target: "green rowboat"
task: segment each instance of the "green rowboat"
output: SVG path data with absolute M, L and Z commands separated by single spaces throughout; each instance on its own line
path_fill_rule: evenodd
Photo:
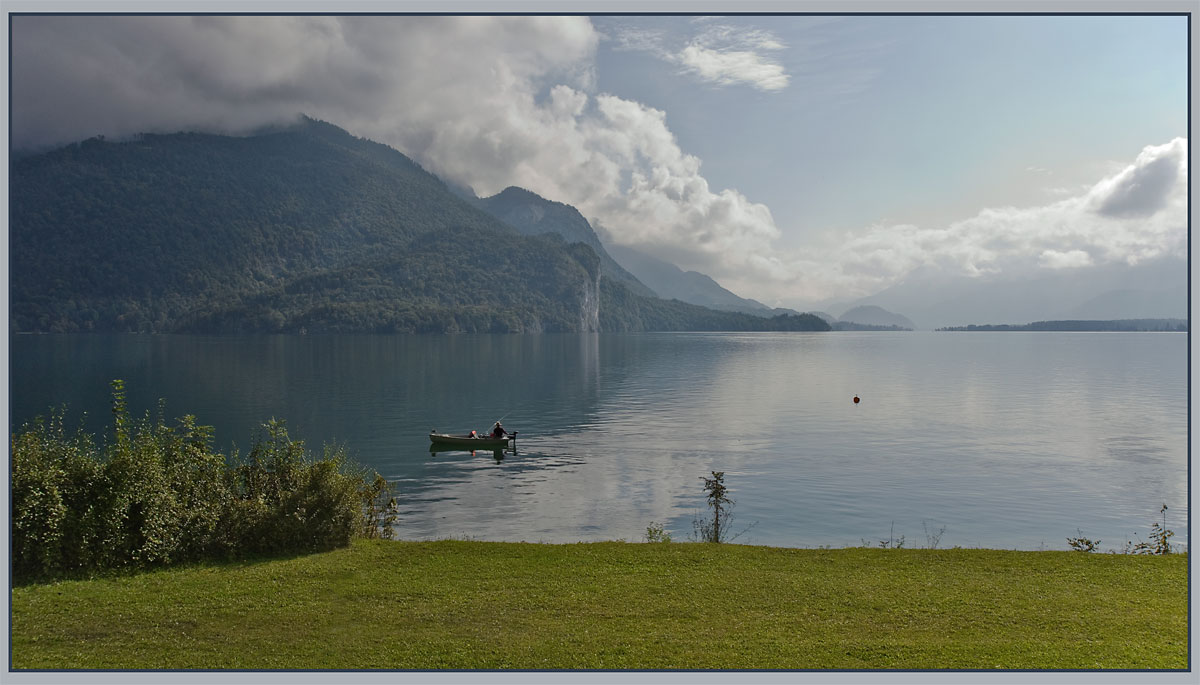
M 432 445 L 439 448 L 448 447 L 453 447 L 470 450 L 494 450 L 507 448 L 511 445 L 515 446 L 515 440 L 516 432 L 510 432 L 506 436 L 498 438 L 486 437 L 473 437 L 468 434 L 464 435 L 458 434 L 444 434 L 431 431 L 430 438 Z

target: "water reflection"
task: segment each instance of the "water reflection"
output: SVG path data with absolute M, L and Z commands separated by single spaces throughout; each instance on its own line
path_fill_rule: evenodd
M 924 528 L 947 528 L 942 545 L 1062 548 L 1079 527 L 1090 537 L 1118 540 L 1146 530 L 1162 502 L 1168 503 L 1182 542 L 1187 493 L 1186 336 L 1173 334 L 913 333 L 764 334 L 701 334 L 478 336 L 277 336 L 243 337 L 139 336 L 17 336 L 12 339 L 12 420 L 15 426 L 64 401 L 96 433 L 108 429 L 108 380 L 125 378 L 132 411 L 152 410 L 165 397 L 168 415 L 190 413 L 215 427 L 221 447 L 248 446 L 260 421 L 285 417 L 292 434 L 315 448 L 333 441 L 398 485 L 404 505 L 398 531 L 405 538 L 467 536 L 475 538 L 565 542 L 586 539 L 640 539 L 650 521 L 663 522 L 677 538 L 685 538 L 704 503 L 699 478 L 712 470 L 724 470 L 739 523 L 759 522 L 742 542 L 803 546 L 857 544 L 895 532 L 918 541 Z M 519 452 L 430 450 L 428 432 L 484 430 L 499 419 L 520 433 Z
M 430 455 L 436 456 L 440 453 L 453 452 L 468 452 L 472 457 L 479 455 L 490 454 L 497 463 L 502 462 L 506 454 L 518 454 L 516 447 L 499 449 L 472 449 L 464 447 L 443 446 L 435 444 L 431 444 L 429 448 Z

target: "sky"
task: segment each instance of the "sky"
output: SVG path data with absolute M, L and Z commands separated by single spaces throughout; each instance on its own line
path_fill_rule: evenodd
M 1178 16 L 772 16 L 359 16 L 14 16 L 11 25 L 11 138 L 14 149 L 64 144 L 92 136 L 196 130 L 238 134 L 305 114 L 395 147 L 438 175 L 487 196 L 513 184 L 578 208 L 607 243 L 627 245 L 711 276 L 727 288 L 770 305 L 794 307 L 871 295 L 921 270 L 970 277 L 1026 278 L 1187 255 L 1188 19 Z

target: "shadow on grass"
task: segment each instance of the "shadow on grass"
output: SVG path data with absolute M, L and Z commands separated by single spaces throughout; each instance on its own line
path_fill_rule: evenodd
M 341 549 L 348 549 L 350 545 L 320 550 L 249 555 L 235 558 L 217 558 L 205 560 L 198 560 L 173 564 L 83 571 L 77 573 L 59 574 L 17 578 L 12 576 L 10 567 L 11 586 L 15 589 L 67 582 L 101 580 L 111 580 L 134 577 L 147 574 L 182 571 L 201 568 L 223 569 L 223 570 L 251 568 L 268 563 L 298 559 L 323 554 Z

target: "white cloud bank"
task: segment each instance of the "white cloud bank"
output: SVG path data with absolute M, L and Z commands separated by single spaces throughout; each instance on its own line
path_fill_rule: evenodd
M 113 136 L 189 129 L 233 132 L 291 119 L 301 112 L 335 123 L 356 134 L 393 145 L 444 178 L 469 185 L 486 196 L 513 184 L 578 207 L 612 242 L 634 246 L 710 275 L 737 293 L 767 302 L 870 294 L 921 266 L 968 274 L 1076 268 L 1183 253 L 1186 243 L 1186 140 L 1146 148 L 1133 163 L 1085 192 L 1043 207 L 990 209 L 946 227 L 878 226 L 834 237 L 801 253 L 781 254 L 776 247 L 781 234 L 768 208 L 735 189 L 712 189 L 702 174 L 700 160 L 680 149 L 663 112 L 613 94 L 594 93 L 595 54 L 601 37 L 586 17 L 351 17 L 19 16 L 12 25 L 12 128 L 16 146 L 65 143 L 98 134 Z M 709 59 L 712 77 L 772 84 L 771 69 L 754 72 L 755 60 L 735 54 L 781 47 L 766 33 L 731 33 L 716 25 L 695 41 L 697 65 Z M 648 45 L 654 37 L 629 35 Z M 706 49 L 725 56 L 706 58 Z
M 1162 257 L 1186 257 L 1188 208 L 1187 187 L 1187 140 L 1179 137 L 1165 144 L 1145 147 L 1131 165 L 1071 197 L 1041 207 L 984 209 L 974 216 L 938 229 L 909 225 L 874 226 L 848 235 L 841 234 L 802 254 L 785 258 L 785 270 L 797 275 L 770 288 L 778 296 L 814 300 L 832 297 L 864 296 L 890 286 L 918 268 L 933 268 L 950 275 L 1024 277 L 1046 270 L 1076 269 L 1122 263 L 1132 265 Z

